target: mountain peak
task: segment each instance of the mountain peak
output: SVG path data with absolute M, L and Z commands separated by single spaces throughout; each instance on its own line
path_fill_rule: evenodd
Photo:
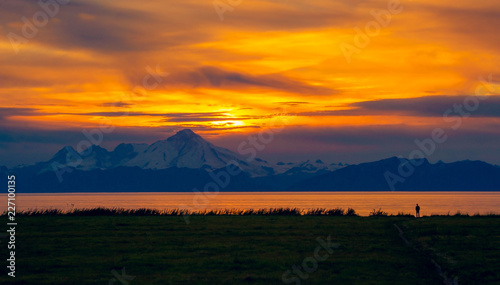
M 178 132 L 184 132 L 195 133 L 190 129 L 184 129 L 180 131 Z
M 74 149 L 73 147 L 68 145 L 59 150 L 51 159 L 50 161 L 65 162 L 67 159 L 68 154 L 72 154 L 77 153 Z
M 170 141 L 175 140 L 188 140 L 197 138 L 201 138 L 201 137 L 190 129 L 185 129 L 178 132 L 173 136 L 167 139 Z
M 183 135 L 194 136 L 198 134 L 195 133 L 190 129 L 184 129 L 176 133 L 176 135 Z

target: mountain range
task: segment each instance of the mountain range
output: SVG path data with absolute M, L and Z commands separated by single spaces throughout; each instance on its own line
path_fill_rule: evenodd
M 202 189 L 211 182 L 219 181 L 220 191 L 387 191 L 391 190 L 410 191 L 500 191 L 500 167 L 477 161 L 466 161 L 430 164 L 426 159 L 414 161 L 394 157 L 378 161 L 354 165 L 339 163 L 325 163 L 321 160 L 309 160 L 301 162 L 279 162 L 273 164 L 258 158 L 252 159 L 224 148 L 213 145 L 189 129 L 185 129 L 166 139 L 150 144 L 120 144 L 111 152 L 97 145 L 80 152 L 69 146 L 64 147 L 49 160 L 32 165 L 10 168 L 0 167 L 0 183 L 4 182 L 7 174 L 16 174 L 17 192 L 34 193 L 80 192 L 182 192 Z M 401 175 L 401 165 L 416 165 L 410 176 Z M 238 173 L 228 174 L 228 166 L 238 166 Z M 229 177 L 227 183 L 221 183 L 217 177 Z

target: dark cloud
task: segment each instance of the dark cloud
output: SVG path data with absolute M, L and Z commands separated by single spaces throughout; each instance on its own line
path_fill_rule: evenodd
M 465 7 L 445 5 L 414 3 L 413 9 L 427 15 L 431 18 L 439 19 L 441 28 L 432 30 L 422 29 L 417 26 L 415 32 L 423 39 L 430 40 L 447 41 L 454 45 L 455 49 L 488 47 L 497 50 L 500 43 L 500 37 L 497 36 L 500 31 L 500 9 L 498 5 L 495 7 L 480 7 L 479 5 L 474 7 Z M 461 39 L 459 45 L 455 44 L 457 38 Z M 403 31 L 407 34 L 414 34 L 410 31 Z M 407 36 L 401 33 L 401 36 Z
M 133 112 L 101 112 L 79 113 L 63 113 L 67 115 L 92 116 L 114 117 L 131 116 L 145 116 L 160 117 L 164 117 L 163 122 L 176 122 L 180 123 L 185 122 L 199 122 L 222 121 L 238 121 L 245 120 L 263 118 L 261 117 L 250 116 L 232 117 L 227 115 L 226 112 L 212 112 L 190 113 L 155 113 Z
M 264 145 L 264 150 L 258 153 L 259 157 L 276 161 L 289 161 L 294 160 L 317 159 L 333 162 L 359 163 L 386 158 L 393 156 L 400 156 L 407 157 L 414 150 L 419 149 L 415 142 L 417 140 L 422 141 L 430 139 L 434 127 L 443 128 L 448 138 L 446 142 L 436 145 L 435 151 L 426 158 L 432 161 L 444 160 L 448 162 L 467 159 L 484 161 L 498 165 L 500 161 L 500 153 L 497 146 L 500 142 L 500 122 L 492 123 L 487 127 L 478 128 L 469 122 L 464 121 L 464 125 L 459 130 L 453 130 L 448 126 L 442 125 L 419 127 L 408 125 L 370 125 L 355 127 L 330 127 L 316 128 L 292 126 L 286 127 L 284 131 L 274 133 L 274 139 L 269 143 Z M 243 136 L 228 134 L 214 138 L 213 142 L 226 148 L 236 151 L 239 144 L 244 141 L 248 141 L 248 135 Z
M 178 128 L 178 130 L 184 129 L 187 128 L 192 130 L 196 132 L 201 132 L 203 137 L 205 135 L 203 134 L 208 134 L 208 138 L 212 138 L 213 137 L 211 136 L 224 134 L 225 131 L 241 129 L 260 129 L 260 126 L 235 126 L 231 123 L 227 123 L 229 124 L 219 125 L 216 127 L 198 124 L 180 124 Z
M 75 145 L 82 140 L 87 139 L 83 132 L 84 129 L 68 129 L 56 130 L 40 129 L 28 127 L 18 127 L 14 128 L 10 127 L 0 127 L 0 134 L 9 134 L 5 137 L 0 135 L 0 142 L 32 143 L 47 144 L 58 144 L 62 146 L 67 145 Z M 107 141 L 134 142 L 150 142 L 160 138 L 166 133 L 172 133 L 176 129 L 172 127 L 142 128 L 135 128 L 117 127 L 116 130 L 110 133 L 104 134 L 104 140 Z M 97 130 L 100 128 L 86 128 L 86 131 Z
M 286 102 L 276 102 L 275 104 L 291 106 L 296 106 L 301 105 L 310 104 L 310 102 L 292 101 L 288 101 Z
M 224 116 L 225 113 L 223 112 L 199 112 L 197 113 L 165 113 L 166 118 L 167 117 L 174 118 L 189 118 L 204 117 L 208 116 L 211 117 L 220 116 Z
M 186 85 L 193 88 L 204 87 L 230 89 L 236 89 L 257 87 L 273 89 L 293 93 L 299 93 L 305 95 L 332 95 L 337 93 L 337 91 L 325 87 L 308 85 L 299 81 L 291 79 L 279 74 L 258 75 L 258 76 L 226 70 L 211 66 L 203 66 L 194 71 L 182 72 L 172 74 L 167 77 L 165 85 L 169 86 Z M 293 103 L 303 103 L 301 102 L 290 102 Z
M 431 117 L 438 116 L 442 116 L 448 110 L 454 108 L 454 106 L 468 104 L 473 107 L 476 101 L 477 103 L 477 109 L 471 112 L 473 116 L 482 117 L 500 117 L 500 96 L 492 96 L 485 100 L 481 100 L 474 96 L 429 96 L 424 97 L 405 99 L 388 99 L 382 100 L 361 102 L 353 104 L 353 106 L 368 112 L 372 111 L 377 112 L 393 112 L 406 114 L 414 116 L 427 116 Z M 467 108 L 463 110 L 467 113 Z
M 99 112 L 77 113 L 59 113 L 61 114 L 68 115 L 91 116 L 115 117 L 134 116 L 153 116 L 177 118 L 194 118 L 202 116 L 221 116 L 225 113 L 221 112 L 217 112 L 197 113 L 156 113 L 134 112 L 129 112 L 126 110 L 122 112 Z
M 389 115 L 412 116 L 435 117 L 442 117 L 448 109 L 454 111 L 448 115 L 458 115 L 454 110 L 455 106 L 467 104 L 473 108 L 475 102 L 479 102 L 477 109 L 470 109 L 474 111 L 468 111 L 463 107 L 464 112 L 469 113 L 474 117 L 500 117 L 500 96 L 490 96 L 483 100 L 478 99 L 473 96 L 428 96 L 424 97 L 403 99 L 386 99 L 360 102 L 349 104 L 345 107 L 351 108 L 344 110 L 322 110 L 318 111 L 297 113 L 292 115 L 305 116 L 366 116 Z
M 169 118 L 164 121 L 171 122 L 202 122 L 221 121 L 239 121 L 253 119 L 253 117 L 185 117 L 187 118 L 181 117 L 177 117 L 179 118 Z
M 8 108 L 0 107 L 0 122 L 7 119 L 7 118 L 15 116 L 36 116 L 41 114 L 37 113 L 38 109 L 32 108 Z
M 49 23 L 40 29 L 36 36 L 30 40 L 46 45 L 69 49 L 87 49 L 97 51 L 107 52 L 147 50 L 152 48 L 161 46 L 159 36 L 153 38 L 152 33 L 153 27 L 162 22 L 160 17 L 156 14 L 116 7 L 109 5 L 85 1 L 72 1 L 67 4 L 59 6 L 59 11 Z M 25 17 L 31 20 L 33 15 L 42 10 L 37 1 L 8 1 L 0 13 L 1 23 L 21 22 L 21 18 Z M 21 36 L 23 35 L 20 27 L 10 27 L 9 32 L 13 32 Z
M 2 70 L 0 73 L 0 84 L 1 88 L 18 87 L 16 88 L 25 87 L 33 87 L 48 86 L 53 85 L 53 82 L 49 82 L 42 80 L 36 79 L 32 77 L 28 77 L 25 75 L 17 75 L 9 73 L 8 74 L 8 70 Z
M 99 106 L 108 107 L 128 107 L 132 105 L 133 104 L 122 102 L 105 102 L 107 103 L 103 103 Z
M 357 21 L 366 21 L 366 15 L 356 15 L 356 5 L 367 1 L 361 0 L 354 1 L 315 1 L 313 2 L 299 1 L 266 1 L 260 2 L 260 5 L 245 6 L 241 5 L 242 9 L 238 9 L 231 13 L 225 13 L 226 21 L 242 29 L 249 30 L 272 31 L 291 31 L 311 29 L 325 27 L 345 27 L 352 28 Z
M 117 117 L 136 116 L 158 116 L 162 117 L 167 115 L 166 114 L 160 113 L 154 113 L 134 112 L 129 112 L 125 110 L 124 112 L 99 112 L 79 113 L 64 113 L 62 114 L 69 115 L 90 116 L 94 116 L 113 117 Z

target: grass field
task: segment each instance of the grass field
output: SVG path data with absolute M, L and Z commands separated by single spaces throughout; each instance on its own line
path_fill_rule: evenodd
M 7 266 L 3 266 L 0 284 L 252 284 L 444 284 L 430 259 L 435 259 L 451 279 L 457 277 L 459 284 L 500 284 L 500 218 L 496 216 L 468 217 L 464 216 L 428 217 L 417 219 L 405 217 L 307 216 L 191 216 L 188 225 L 181 216 L 88 216 L 41 215 L 17 217 L 16 233 L 16 278 L 7 277 Z M 403 242 L 394 224 L 395 222 L 418 251 Z M 5 265 L 8 254 L 5 238 L 2 238 L 0 252 Z M 132 280 L 123 279 L 123 268 L 126 275 L 135 276 Z M 328 236 L 335 245 L 328 246 Z

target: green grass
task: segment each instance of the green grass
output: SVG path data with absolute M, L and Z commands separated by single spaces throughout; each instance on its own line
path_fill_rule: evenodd
M 305 258 L 313 256 L 318 245 L 317 238 L 326 239 L 330 235 L 332 242 L 340 244 L 325 261 L 319 262 L 317 269 L 299 284 L 442 284 L 442 279 L 436 272 L 427 255 L 419 253 L 404 244 L 393 224 L 400 225 L 409 239 L 416 243 L 432 256 L 450 255 L 456 263 L 446 264 L 448 271 L 459 276 L 460 284 L 498 284 L 500 267 L 498 258 L 500 251 L 498 232 L 500 219 L 496 217 L 432 217 L 417 219 L 406 217 L 384 217 L 273 215 L 194 215 L 190 217 L 190 224 L 186 224 L 182 216 L 114 215 L 93 216 L 75 215 L 25 215 L 17 218 L 16 279 L 5 276 L 7 267 L 3 266 L 0 284 L 108 284 L 114 276 L 110 271 L 125 268 L 127 274 L 136 277 L 128 284 L 282 284 L 282 275 L 294 265 L 300 265 Z M 8 257 L 4 239 L 2 239 L 0 254 L 3 261 Z M 123 284 L 118 281 L 111 284 Z M 446 260 L 436 259 L 442 263 Z
M 500 284 L 500 216 L 472 216 L 457 215 L 453 216 L 441 216 L 427 217 L 405 221 L 400 224 L 407 238 L 416 245 L 419 250 L 431 256 L 441 265 L 447 275 L 458 277 L 459 284 Z

